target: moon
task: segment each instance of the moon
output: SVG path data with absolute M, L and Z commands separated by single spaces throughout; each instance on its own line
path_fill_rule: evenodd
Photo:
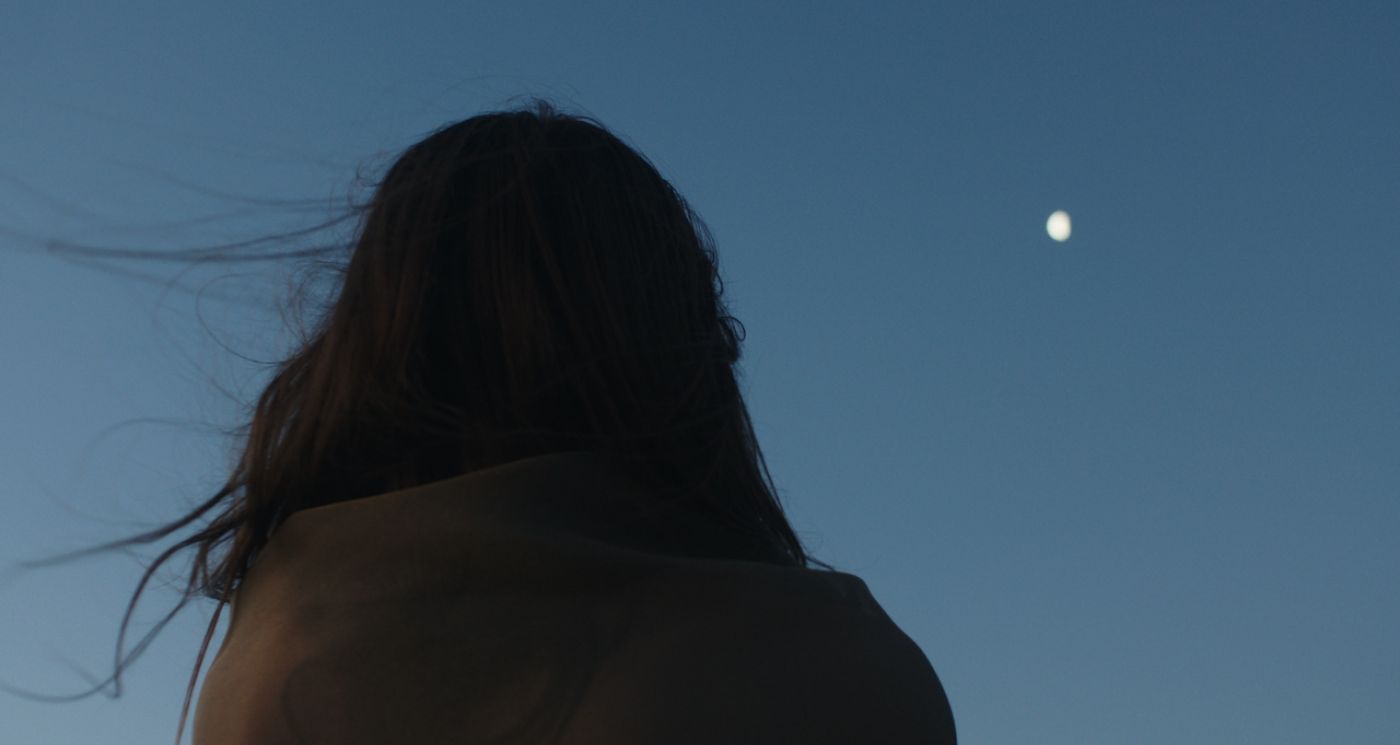
M 1071 220 L 1069 214 L 1063 211 L 1055 211 L 1048 219 L 1046 225 L 1046 230 L 1050 237 L 1058 242 L 1064 242 L 1071 236 Z

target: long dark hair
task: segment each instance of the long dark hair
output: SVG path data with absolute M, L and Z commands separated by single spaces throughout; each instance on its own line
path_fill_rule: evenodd
M 735 376 L 743 329 L 726 311 L 712 243 L 701 221 L 651 163 L 598 123 L 536 103 L 527 108 L 484 114 L 446 126 L 409 148 L 394 163 L 362 209 L 338 294 L 300 347 L 283 362 L 255 403 L 237 462 L 222 489 L 175 522 L 122 543 L 153 543 L 192 530 L 157 556 L 138 586 L 122 624 L 123 640 L 135 605 L 158 567 L 185 551 L 193 552 L 184 601 L 204 595 L 226 605 L 261 548 L 297 510 L 398 490 L 535 455 L 574 450 L 599 452 L 625 467 L 660 498 L 685 502 L 736 533 L 802 566 L 810 561 L 776 498 Z M 130 659 L 118 641 L 117 674 Z M 217 614 L 201 650 L 196 676 L 217 622 Z

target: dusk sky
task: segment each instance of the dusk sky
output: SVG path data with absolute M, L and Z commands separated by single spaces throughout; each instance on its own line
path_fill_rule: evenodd
M 216 489 L 227 472 L 231 430 L 288 338 L 276 311 L 287 285 L 276 267 L 88 266 L 44 249 L 55 243 L 169 251 L 289 230 L 326 212 L 402 148 L 445 123 L 535 96 L 595 117 L 651 158 L 705 220 L 716 240 L 731 309 L 747 328 L 743 381 L 763 449 L 794 523 L 817 557 L 859 576 L 940 673 L 964 745 L 1400 743 L 1400 52 L 1400 5 L 1393 2 L 1019 3 L 232 2 L 5 0 L 0 6 L 0 683 L 44 694 L 73 694 L 110 672 L 117 624 L 141 568 L 121 554 L 26 571 L 19 564 L 111 540 L 172 518 Z M 185 612 L 128 672 L 121 697 L 48 704 L 0 693 L 0 744 L 170 743 L 209 607 Z M 138 636 L 177 596 L 157 587 L 138 613 Z M 1051 240 L 1045 221 L 1060 209 L 1073 218 L 1068 240 Z

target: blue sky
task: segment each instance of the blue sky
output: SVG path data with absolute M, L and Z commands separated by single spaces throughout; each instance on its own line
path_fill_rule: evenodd
M 286 227 L 288 214 L 246 199 L 327 199 L 433 127 L 532 94 L 596 116 L 651 157 L 707 221 L 716 238 L 734 312 L 747 325 L 746 387 L 761 439 L 795 521 L 821 557 L 861 577 L 941 673 L 964 743 L 1393 743 L 1400 739 L 1400 382 L 1400 91 L 1400 10 L 1392 3 L 794 3 L 84 2 L 9 0 L 0 9 L 0 381 L 0 681 L 52 693 L 74 692 L 108 664 L 118 616 L 138 568 L 120 556 L 30 573 L 10 570 L 15 563 L 117 536 L 173 515 L 219 480 L 238 407 L 215 387 L 254 392 L 260 369 L 239 359 L 276 353 L 275 279 L 227 278 L 203 299 L 46 256 L 31 237 L 173 249 Z M 203 617 L 194 609 L 134 667 L 122 698 L 47 705 L 0 695 L 0 743 L 150 743 L 170 740 Z M 1047 238 L 1044 220 L 1058 208 L 1074 216 L 1074 235 L 1062 245 Z M 147 620 L 171 597 L 153 594 Z

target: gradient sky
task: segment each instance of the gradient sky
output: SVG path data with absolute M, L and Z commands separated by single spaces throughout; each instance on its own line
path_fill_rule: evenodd
M 205 298 L 63 261 L 39 249 L 48 238 L 163 250 L 281 228 L 294 216 L 249 200 L 325 199 L 440 124 L 535 94 L 598 117 L 652 158 L 708 222 L 719 248 L 733 311 L 747 325 L 746 387 L 761 441 L 795 522 L 820 557 L 865 579 L 892 617 L 920 644 L 944 680 L 963 744 L 1400 743 L 1400 89 L 1400 6 L 1390 2 L 1016 3 L 108 2 L 6 0 L 0 7 L 0 555 L 0 682 L 57 695 L 108 671 L 117 620 L 138 568 L 121 556 L 22 573 L 15 564 L 112 538 L 170 517 L 219 482 L 238 409 L 215 384 L 252 394 L 261 369 L 239 358 L 276 353 L 275 283 L 243 278 L 217 283 Z M 122 698 L 53 705 L 0 694 L 0 744 L 169 743 L 207 608 L 175 623 L 130 672 Z M 1058 208 L 1075 218 L 1067 243 L 1049 240 L 1044 220 Z M 174 596 L 157 591 L 139 617 L 149 622 Z

